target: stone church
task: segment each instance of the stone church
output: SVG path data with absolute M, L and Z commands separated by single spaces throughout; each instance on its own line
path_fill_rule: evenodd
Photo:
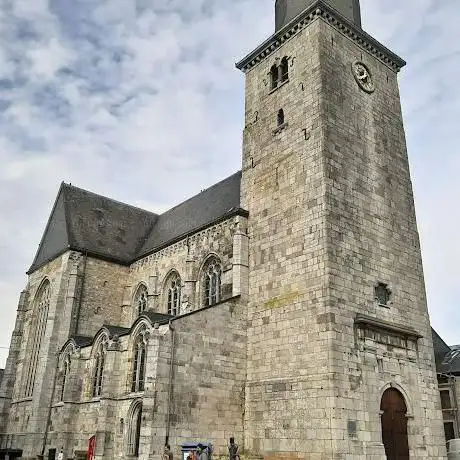
M 20 299 L 10 352 L 0 389 L 0 445 L 3 458 L 55 458 L 62 448 L 66 459 L 96 459 L 160 459 L 168 442 L 176 458 L 184 458 L 180 447 L 187 443 L 212 443 L 213 458 L 225 458 L 229 436 L 235 436 L 243 459 L 378 460 L 447 458 L 419 241 L 400 102 L 397 74 L 406 63 L 361 28 L 359 0 L 276 0 L 275 33 L 236 65 L 246 77 L 242 170 L 161 215 L 150 212 L 62 183 Z

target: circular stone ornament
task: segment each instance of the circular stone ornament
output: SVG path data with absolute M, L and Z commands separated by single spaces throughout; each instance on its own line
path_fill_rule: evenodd
M 372 93 L 375 91 L 375 87 L 373 79 L 370 71 L 368 67 L 362 62 L 357 61 L 352 64 L 352 71 L 355 79 L 361 89 L 368 93 Z

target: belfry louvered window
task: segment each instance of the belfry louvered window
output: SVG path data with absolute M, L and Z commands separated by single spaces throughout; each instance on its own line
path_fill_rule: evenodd
M 29 355 L 30 359 L 26 376 L 25 391 L 25 396 L 28 397 L 32 396 L 34 389 L 39 361 L 39 357 L 41 349 L 43 338 L 45 335 L 49 309 L 50 301 L 50 282 L 46 279 L 42 284 L 37 292 L 34 307 L 33 319 L 31 323 L 32 335 L 32 346 Z

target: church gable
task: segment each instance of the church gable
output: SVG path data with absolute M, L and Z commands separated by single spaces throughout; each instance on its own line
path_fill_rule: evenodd
M 147 254 L 173 243 L 220 220 L 225 219 L 242 212 L 240 208 L 240 193 L 241 171 L 224 180 L 166 212 L 158 215 L 93 193 L 67 184 L 62 184 L 52 212 L 34 261 L 28 273 L 31 273 L 67 250 L 73 250 L 86 253 L 95 257 L 127 265 Z
M 41 241 L 34 260 L 28 272 L 29 274 L 67 250 L 69 246 L 69 242 L 67 228 L 67 222 L 65 208 L 65 201 L 64 192 L 65 184 L 62 183 L 59 191 Z
M 60 189 L 36 256 L 32 265 L 28 272 L 29 274 L 67 250 L 74 250 L 105 259 L 128 265 L 134 258 L 138 250 L 142 246 L 158 215 L 63 183 Z

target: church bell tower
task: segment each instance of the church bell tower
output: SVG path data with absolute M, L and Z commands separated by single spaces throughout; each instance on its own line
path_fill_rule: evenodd
M 419 241 L 400 102 L 397 75 L 405 62 L 361 29 L 360 0 L 276 0 L 276 32 L 236 65 L 246 76 L 246 98 L 241 193 L 242 206 L 249 211 L 250 263 L 248 319 L 248 357 L 245 416 L 245 447 L 249 458 L 346 459 L 373 460 L 396 459 L 446 459 L 446 453 Z

